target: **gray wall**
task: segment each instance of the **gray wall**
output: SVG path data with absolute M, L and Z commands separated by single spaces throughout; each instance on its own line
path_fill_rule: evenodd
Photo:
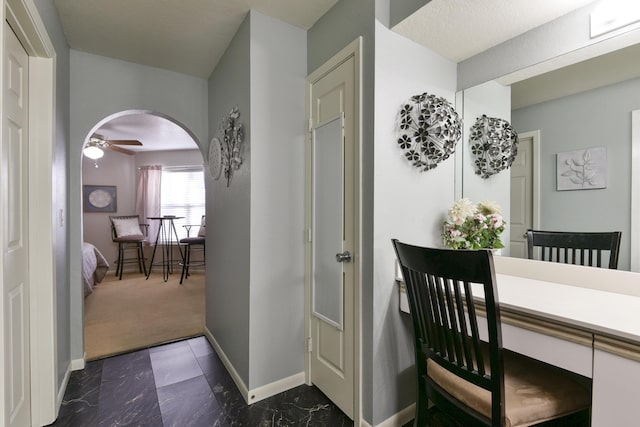
M 131 110 L 141 110 L 159 113 L 171 118 L 189 131 L 200 146 L 207 136 L 207 80 L 178 73 L 71 50 L 70 59 L 70 132 L 69 155 L 70 186 L 69 191 L 70 286 L 71 336 L 71 359 L 83 358 L 82 304 L 83 298 L 81 279 L 82 206 L 81 201 L 82 146 L 89 134 L 112 115 L 119 112 Z
M 215 136 L 220 138 L 219 125 L 233 107 L 239 107 L 240 121 L 244 126 L 245 136 L 245 149 L 244 164 L 235 174 L 229 188 L 223 175 L 216 182 L 207 174 L 207 211 L 209 219 L 207 226 L 206 325 L 245 384 L 249 385 L 250 331 L 250 246 L 251 184 L 250 179 L 252 134 L 251 130 L 250 69 L 250 20 L 247 16 L 208 81 L 208 130 L 209 140 Z
M 251 10 L 250 18 L 251 28 L 251 145 L 251 224 L 250 355 L 250 390 L 304 371 L 304 236 L 305 126 L 306 31 Z
M 541 228 L 549 230 L 588 231 L 623 231 L 619 264 L 619 269 L 628 270 L 630 266 L 631 154 L 631 111 L 640 109 L 640 79 L 635 79 L 517 110 L 512 113 L 512 123 L 518 132 L 541 130 L 540 157 L 540 194 Z M 608 175 L 607 188 L 581 191 L 556 191 L 556 153 L 583 149 L 590 147 L 607 147 Z
M 340 0 L 321 18 L 316 23 L 307 33 L 307 71 L 311 73 L 359 36 L 363 37 L 362 74 L 362 126 L 361 141 L 362 145 L 361 196 L 362 209 L 361 224 L 362 252 L 360 256 L 361 264 L 362 300 L 362 367 L 362 412 L 365 420 L 370 421 L 373 416 L 373 353 L 373 325 L 374 319 L 373 306 L 373 216 L 374 170 L 373 166 L 374 152 L 373 142 L 374 138 L 374 73 L 375 43 L 375 6 L 370 0 Z
M 304 369 L 304 240 L 304 175 L 306 40 L 305 31 L 251 10 L 209 80 L 210 137 L 221 137 L 219 126 L 232 107 L 238 106 L 245 131 L 244 163 L 234 176 L 228 188 L 224 176 L 216 181 L 208 177 L 207 214 L 213 218 L 213 230 L 209 224 L 207 262 L 213 272 L 207 275 L 207 326 L 249 390 L 301 373 Z
M 425 92 L 443 97 L 455 104 L 456 64 L 417 44 L 391 31 L 378 22 L 376 28 L 375 65 L 375 199 L 373 215 L 375 219 L 373 305 L 373 346 L 363 350 L 364 357 L 373 355 L 373 370 L 363 374 L 373 378 L 372 400 L 373 406 L 372 425 L 376 425 L 409 406 L 415 399 L 415 374 L 413 340 L 410 317 L 399 311 L 399 294 L 395 279 L 395 256 L 391 243 L 392 237 L 408 243 L 438 247 L 442 245 L 440 236 L 446 213 L 454 200 L 454 184 L 455 160 L 453 156 L 427 172 L 421 172 L 409 164 L 397 144 L 399 109 L 411 96 Z
M 69 264 L 69 255 L 70 251 L 68 237 L 69 224 L 68 187 L 69 99 L 69 76 L 70 72 L 69 49 L 53 2 L 49 0 L 35 0 L 36 6 L 56 51 L 56 72 L 55 138 L 53 176 L 54 193 L 53 210 L 52 214 L 57 218 L 61 210 L 65 218 L 64 225 L 54 227 L 56 284 L 57 341 L 57 364 L 58 384 L 61 385 L 71 360 L 70 311 Z

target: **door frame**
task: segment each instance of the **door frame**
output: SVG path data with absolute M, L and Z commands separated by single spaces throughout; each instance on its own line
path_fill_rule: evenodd
M 532 221 L 532 226 L 535 230 L 540 228 L 540 130 L 536 130 L 534 131 L 519 133 L 519 138 L 532 138 L 532 207 L 533 212 Z
M 354 427 L 360 426 L 362 418 L 361 391 L 361 359 L 362 343 L 361 323 L 362 302 L 361 263 L 360 258 L 362 251 L 361 220 L 362 216 L 361 184 L 362 180 L 361 172 L 362 146 L 361 142 L 362 126 L 362 36 L 352 42 L 314 71 L 305 79 L 307 135 L 305 145 L 305 222 L 306 237 L 305 242 L 305 341 L 309 343 L 312 335 L 311 309 L 312 263 L 311 238 L 312 224 L 312 189 L 311 116 L 311 88 L 314 83 L 350 58 L 354 57 L 355 75 L 354 90 L 355 106 L 354 141 L 355 145 L 354 174 L 354 190 L 355 194 L 354 213 L 354 240 L 356 245 L 353 249 L 355 266 L 354 271 L 354 332 L 353 389 Z M 307 384 L 311 385 L 311 353 L 307 347 L 305 355 L 305 376 Z
M 29 301 L 30 309 L 30 321 L 31 419 L 32 425 L 46 425 L 54 421 L 63 396 L 64 387 L 59 391 L 57 376 L 57 330 L 55 252 L 55 217 L 53 211 L 53 169 L 55 124 L 55 77 L 56 53 L 33 0 L 5 0 L 1 18 L 10 24 L 29 56 L 29 127 L 28 170 L 29 188 L 28 192 L 29 262 L 28 272 L 30 291 Z M 0 390 L 0 404 L 3 416 L 6 411 L 4 386 Z M 4 318 L 0 316 L 0 333 L 3 350 L 6 344 L 4 333 Z M 4 73 L 4 56 L 1 57 L 0 73 Z M 4 368 L 0 373 L 0 382 L 4 384 Z M 4 239 L 4 231 L 0 226 L 0 239 Z M 2 275 L 0 275 L 0 286 L 4 286 Z M 64 383 L 68 380 L 68 370 Z

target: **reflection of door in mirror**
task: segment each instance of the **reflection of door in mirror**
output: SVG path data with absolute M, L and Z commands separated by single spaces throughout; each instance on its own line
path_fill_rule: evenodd
M 538 188 L 539 174 L 537 167 L 539 163 L 539 141 L 540 135 L 539 131 L 519 134 L 518 154 L 510 169 L 511 182 L 510 187 L 510 216 L 509 223 L 511 228 L 510 241 L 510 257 L 527 258 L 526 232 L 528 229 L 539 228 L 539 192 Z

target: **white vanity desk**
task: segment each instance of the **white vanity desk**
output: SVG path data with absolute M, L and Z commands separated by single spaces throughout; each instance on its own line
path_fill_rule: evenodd
M 592 426 L 600 427 L 640 425 L 640 305 L 640 274 L 627 272 L 527 260 L 499 256 L 494 258 L 500 306 L 504 347 L 580 374 L 593 379 Z M 483 292 L 474 290 L 474 297 Z

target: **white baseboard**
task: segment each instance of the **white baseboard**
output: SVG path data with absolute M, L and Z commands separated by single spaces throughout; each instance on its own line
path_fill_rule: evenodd
M 376 424 L 376 427 L 401 427 L 406 424 L 414 418 L 415 414 L 415 403 L 413 403 L 404 409 L 385 420 L 382 423 Z M 361 420 L 360 427 L 373 427 L 364 420 Z
M 248 400 L 250 404 L 291 389 L 305 383 L 305 372 L 300 372 L 290 376 L 251 390 L 249 391 Z
M 213 347 L 230 374 L 232 378 L 236 384 L 241 394 L 248 404 L 248 390 L 242 379 L 237 372 L 220 346 L 215 339 L 213 335 L 209 329 L 205 325 L 204 331 L 207 338 Z
M 71 371 L 81 370 L 85 368 L 86 364 L 86 352 L 85 352 L 82 357 L 81 359 L 72 359 L 71 361 L 70 368 L 71 366 Z
M 65 394 L 72 370 L 72 361 L 67 367 L 66 371 L 59 389 L 57 394 L 56 405 L 56 418 L 58 414 Z
M 205 335 L 213 347 L 230 374 L 240 391 L 245 400 L 248 404 L 252 404 L 269 397 L 296 387 L 305 383 L 305 373 L 301 372 L 251 390 L 248 389 L 218 343 L 209 329 L 205 325 Z

